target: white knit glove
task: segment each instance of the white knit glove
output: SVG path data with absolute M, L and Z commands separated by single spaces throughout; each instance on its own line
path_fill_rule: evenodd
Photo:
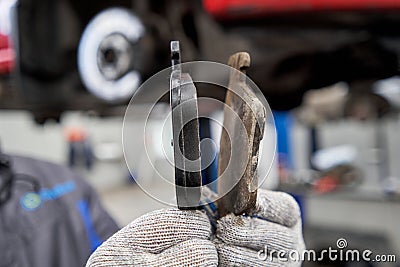
M 291 261 L 290 259 L 295 257 L 296 253 L 294 251 L 291 258 L 287 253 L 295 249 L 301 255 L 305 247 L 303 240 L 299 206 L 291 196 L 282 192 L 277 192 L 262 190 L 258 190 L 257 207 L 249 216 L 236 216 L 229 214 L 217 221 L 216 237 L 214 241 L 218 252 L 219 260 L 219 266 L 301 266 L 301 261 Z
M 183 211 L 173 208 L 169 209 L 159 210 L 144 215 L 134 221 L 119 231 L 102 244 L 91 256 L 86 265 L 91 267 L 104 266 L 168 266 L 172 267 L 185 266 L 218 266 L 218 256 L 214 244 L 210 241 L 211 231 L 211 226 L 207 216 L 201 211 Z
M 286 250 L 297 249 L 300 253 L 304 248 L 301 227 L 300 212 L 297 203 L 286 193 L 259 190 L 257 207 L 251 216 L 235 216 L 231 214 L 218 220 L 215 236 L 211 235 L 211 226 L 208 218 L 203 211 L 182 211 L 174 208 L 163 210 L 158 210 L 147 214 L 137 219 L 105 241 L 90 257 L 86 266 L 168 266 L 172 267 L 187 266 L 300 266 L 301 262 L 282 262 L 276 258 L 263 260 L 259 258 L 259 251 L 267 249 Z

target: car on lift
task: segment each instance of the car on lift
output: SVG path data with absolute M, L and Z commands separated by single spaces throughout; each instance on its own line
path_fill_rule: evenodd
M 340 81 L 351 83 L 362 80 L 376 80 L 397 75 L 399 71 L 399 54 L 400 2 L 389 0 L 302 0 L 298 1 L 286 0 L 279 1 L 267 0 L 202 0 L 129 1 L 25 0 L 13 0 L 11 11 L 12 36 L 16 58 L 12 85 L 0 100 L 0 108 L 23 108 L 32 111 L 36 120 L 42 124 L 48 118 L 58 119 L 64 110 L 95 110 L 101 114 L 107 114 L 111 107 L 126 104 L 143 81 L 158 71 L 169 66 L 169 41 L 175 39 L 180 40 L 183 49 L 184 61 L 195 60 L 208 60 L 225 63 L 230 54 L 239 51 L 248 51 L 252 57 L 252 66 L 247 73 L 262 90 L 273 109 L 282 110 L 291 109 L 300 105 L 304 93 L 308 90 L 330 85 Z M 202 90 L 200 94 L 214 94 L 213 90 Z M 224 92 L 216 94 L 216 98 L 223 98 Z

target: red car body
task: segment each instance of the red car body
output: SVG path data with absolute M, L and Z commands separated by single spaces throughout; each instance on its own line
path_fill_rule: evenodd
M 4 35 L 0 33 L 0 75 L 3 74 L 8 74 L 11 72 L 15 65 L 15 54 L 8 36 Z
M 203 0 L 204 8 L 213 16 L 220 19 L 232 19 L 240 17 L 250 17 L 281 13 L 295 13 L 308 12 L 331 11 L 366 11 L 389 10 L 400 9 L 400 1 L 396 0 Z

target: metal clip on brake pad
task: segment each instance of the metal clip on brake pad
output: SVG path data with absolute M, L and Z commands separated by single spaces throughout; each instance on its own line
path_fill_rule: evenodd
M 179 209 L 198 209 L 201 195 L 201 175 L 200 146 L 197 98 L 196 88 L 189 74 L 187 73 L 182 73 L 181 66 L 181 55 L 178 41 L 171 41 L 171 48 L 172 70 L 170 78 L 170 103 L 172 115 L 173 144 L 174 152 L 175 176 L 175 183 L 177 203 Z

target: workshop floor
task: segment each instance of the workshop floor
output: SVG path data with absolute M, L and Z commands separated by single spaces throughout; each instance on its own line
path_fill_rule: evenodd
M 102 203 L 105 208 L 121 227 L 125 226 L 133 220 L 148 212 L 158 209 L 163 208 L 168 206 L 155 200 L 142 191 L 139 186 L 132 184 L 115 188 L 111 190 L 104 191 L 99 193 Z M 162 190 L 162 188 L 157 188 L 157 190 Z

